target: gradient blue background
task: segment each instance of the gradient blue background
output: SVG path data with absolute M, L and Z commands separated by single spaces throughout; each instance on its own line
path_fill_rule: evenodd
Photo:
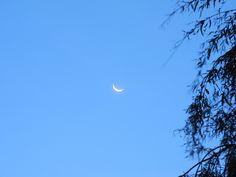
M 170 177 L 179 175 L 191 165 L 193 161 L 185 159 L 183 139 L 172 134 L 174 130 L 183 126 L 186 116 L 184 110 L 191 101 L 191 91 L 187 86 L 192 82 L 195 75 L 193 57 L 198 46 L 193 41 L 181 47 L 175 54 L 172 59 L 167 62 L 175 41 L 181 38 L 186 19 L 174 19 L 166 29 L 161 29 L 160 25 L 174 6 L 174 1 L 140 0 L 24 0 L 8 0 L 0 2 L 0 159 L 0 176 L 5 177 L 158 177 Z M 112 91 L 113 82 L 125 90 L 124 94 L 118 94 Z

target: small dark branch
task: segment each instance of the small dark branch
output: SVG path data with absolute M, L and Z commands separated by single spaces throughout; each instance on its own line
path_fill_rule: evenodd
M 200 165 L 204 162 L 210 160 L 213 156 L 217 156 L 215 155 L 218 154 L 222 152 L 223 151 L 219 151 L 218 153 L 214 154 L 208 158 L 206 158 L 209 154 L 213 152 L 217 149 L 224 147 L 225 146 L 219 146 L 209 151 L 202 159 L 202 160 L 197 163 L 193 166 L 186 172 L 182 175 L 178 177 L 184 177 L 191 171 L 195 168 Z
M 161 25 L 161 27 L 164 27 L 167 23 L 168 25 L 169 20 L 170 22 L 171 20 L 176 14 L 180 12 L 180 13 L 184 12 L 183 10 L 183 6 L 181 6 L 179 7 L 173 11 L 171 12 L 173 13 L 168 14 L 166 19 L 165 19 Z M 214 17 L 218 16 L 222 14 L 226 14 L 234 12 L 236 12 L 236 9 L 229 9 L 231 10 L 219 11 L 216 13 L 212 15 L 205 18 L 203 19 L 205 20 L 209 20 L 213 18 Z
M 224 15 L 231 13 L 236 12 L 236 9 L 230 9 L 232 10 L 220 11 L 210 16 L 206 17 L 203 19 L 193 22 L 192 23 L 196 24 L 189 30 L 183 32 L 185 33 L 183 38 L 175 43 L 174 48 L 175 49 L 182 45 L 182 44 L 186 39 L 190 39 L 193 36 L 199 33 L 200 33 L 203 35 L 205 34 L 206 30 L 205 28 L 208 28 L 205 26 L 207 23 L 209 29 L 210 27 L 212 22 L 211 21 L 213 20 L 215 24 L 216 22 L 214 21 L 226 21 L 222 18 L 224 18 Z M 175 10 L 170 14 L 168 15 L 167 19 L 163 22 L 161 26 L 164 27 L 179 10 L 179 8 Z M 217 34 L 217 38 L 221 39 L 223 37 L 219 37 Z M 222 28 L 225 29 L 225 27 Z M 213 39 L 215 40 L 214 37 Z M 209 40 L 208 43 L 210 42 Z M 220 17 L 217 17 L 218 16 Z
M 198 167 L 198 168 L 194 176 L 196 177 L 197 175 L 198 170 L 201 165 L 205 162 L 211 159 L 216 156 L 220 156 L 220 154 L 226 150 L 227 150 L 227 148 L 236 146 L 236 144 L 224 144 L 226 145 L 221 145 L 216 147 L 212 149 L 203 157 L 201 161 L 200 161 L 194 165 L 186 172 L 182 175 L 178 176 L 180 177 L 184 177 L 191 171 L 195 168 Z M 209 154 L 210 154 L 216 150 L 221 148 L 224 148 L 220 150 L 216 153 L 215 153 L 209 157 L 208 158 Z

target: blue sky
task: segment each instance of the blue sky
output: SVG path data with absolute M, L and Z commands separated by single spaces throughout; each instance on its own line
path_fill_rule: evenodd
M 190 88 L 186 87 L 193 81 L 195 74 L 193 59 L 198 45 L 191 42 L 181 47 L 167 64 L 163 66 L 171 54 L 171 50 L 175 41 L 181 38 L 181 30 L 186 22 L 175 18 L 164 30 L 159 27 L 174 6 L 174 2 L 169 0 L 160 2 L 152 0 L 96 0 L 87 1 L 75 0 L 7 0 L 0 3 L 0 102 L 0 176 L 9 177 L 151 177 L 162 176 L 169 177 L 178 175 L 188 168 L 193 161 L 185 159 L 183 140 L 177 136 L 173 136 L 173 131 L 183 126 L 186 118 L 184 110 L 190 102 L 191 98 Z M 112 89 L 113 83 L 126 90 L 121 94 L 115 93 Z

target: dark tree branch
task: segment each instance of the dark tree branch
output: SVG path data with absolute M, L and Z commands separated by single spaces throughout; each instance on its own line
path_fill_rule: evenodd
M 220 156 L 220 154 L 227 150 L 230 147 L 236 147 L 236 144 L 227 144 L 225 145 L 221 145 L 214 148 L 209 151 L 199 162 L 194 165 L 187 171 L 182 175 L 178 176 L 180 177 L 184 177 L 194 169 L 194 168 L 199 167 L 205 162 L 211 160 L 213 157 Z M 193 176 L 197 177 L 197 174 L 198 170 L 197 168 L 195 175 Z M 218 151 L 219 152 L 214 152 L 216 150 L 221 148 L 224 148 Z M 214 153 L 214 154 L 209 157 L 208 157 L 213 151 Z

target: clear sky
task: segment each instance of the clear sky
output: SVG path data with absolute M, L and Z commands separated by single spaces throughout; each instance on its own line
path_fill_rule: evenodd
M 192 42 L 181 47 L 167 64 L 163 65 L 171 54 L 171 50 L 175 41 L 181 38 L 181 31 L 185 22 L 175 18 L 166 29 L 159 28 L 166 16 L 174 7 L 174 1 L 140 0 L 9 0 L 0 2 L 0 154 L 0 177 L 170 177 L 180 175 L 193 161 L 185 159 L 183 140 L 177 136 L 172 135 L 174 130 L 183 126 L 186 118 L 184 110 L 190 102 L 191 98 L 190 88 L 186 87 L 194 80 L 195 72 L 192 59 L 195 54 L 196 45 Z M 126 90 L 121 94 L 115 93 L 112 89 L 113 83 Z

